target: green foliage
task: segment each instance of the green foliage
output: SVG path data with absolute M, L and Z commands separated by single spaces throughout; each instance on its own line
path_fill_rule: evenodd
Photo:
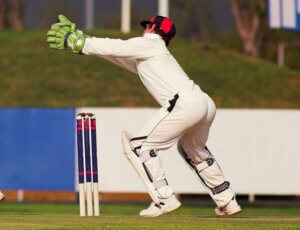
M 265 26 L 265 32 L 261 47 L 261 51 L 260 53 L 262 58 L 267 61 L 271 62 L 275 64 L 277 63 L 277 54 L 278 44 L 283 41 L 286 46 L 285 53 L 285 66 L 292 69 L 300 71 L 300 48 L 299 31 L 281 30 L 268 29 L 266 24 Z M 216 36 L 215 36 L 212 42 L 218 44 L 224 48 L 234 50 L 238 52 L 242 52 L 242 45 L 240 40 L 235 33 L 220 33 Z
M 195 40 L 210 41 L 214 36 L 218 29 L 214 12 L 214 3 L 210 1 L 206 1 L 188 0 L 190 1 L 182 0 L 173 0 L 170 2 L 171 14 L 171 18 L 173 19 L 177 29 L 177 34 L 181 37 L 190 39 Z
M 219 106 L 226 107 L 295 107 L 299 107 L 299 90 L 296 85 L 300 79 L 299 73 L 284 69 L 278 69 L 275 65 L 253 58 L 245 57 L 234 52 L 222 49 L 218 46 L 205 46 L 198 43 L 191 43 L 187 46 L 185 42 L 177 44 L 173 52 L 187 71 L 189 75 L 193 77 L 203 90 L 208 92 L 215 100 Z
M 252 14 L 256 14 L 257 15 L 262 19 L 266 19 L 267 15 L 265 0 L 254 0 L 250 1 L 246 0 L 246 2 L 244 4 L 248 5 L 248 7 L 252 13 Z
M 57 0 L 52 0 L 51 2 L 43 4 L 43 7 L 39 10 L 38 15 L 38 21 L 35 25 L 39 28 L 49 28 L 51 24 L 57 22 L 57 15 L 62 14 L 66 15 L 69 18 L 73 21 L 78 22 L 79 20 L 79 14 L 78 14 L 76 4 L 68 4 L 67 5 L 65 1 Z
M 281 41 L 282 42 L 284 43 L 286 47 L 285 52 L 285 65 L 291 68 L 296 70 L 300 70 L 300 61 L 299 63 L 300 57 L 300 48 L 299 31 L 281 30 L 270 30 L 269 28 L 265 36 L 262 47 L 262 57 L 266 59 L 275 63 L 276 63 L 277 59 L 277 53 L 278 45 Z
M 49 49 L 46 40 L 46 31 L 31 31 L 17 32 L 8 31 L 0 33 L 0 44 L 1 48 L 0 57 L 0 106 L 51 107 L 100 106 L 125 106 L 130 107 L 145 106 L 152 107 L 157 105 L 140 81 L 136 75 L 117 67 L 98 57 L 77 55 L 65 50 L 59 51 Z M 224 49 L 217 45 L 206 45 L 196 42 L 192 42 L 182 39 L 175 39 L 170 46 L 171 51 L 189 75 L 201 88 L 212 96 L 219 107 L 262 108 L 300 108 L 300 73 L 286 68 L 281 69 L 270 63 L 257 59 L 246 57 L 236 52 Z M 127 38 L 138 34 L 125 35 L 112 31 L 95 31 L 90 35 Z

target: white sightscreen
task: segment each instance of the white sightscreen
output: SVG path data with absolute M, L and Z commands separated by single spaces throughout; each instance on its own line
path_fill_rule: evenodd
M 269 19 L 270 27 L 273 28 L 280 28 L 281 26 L 281 19 L 280 21 L 281 15 L 280 6 L 281 0 L 270 0 L 269 3 Z
M 300 0 L 269 0 L 268 2 L 269 22 L 269 26 L 272 28 L 278 29 L 279 28 L 296 30 L 300 30 Z
M 296 6 L 296 1 L 294 0 L 284 0 L 282 3 L 282 19 L 283 27 L 290 28 L 294 28 L 297 26 L 296 17 L 296 10 L 295 12 Z
M 220 109 L 217 113 L 208 142 L 208 146 L 216 158 L 235 191 L 240 194 L 300 194 L 300 150 L 299 146 L 300 140 L 300 110 L 254 110 Z M 96 113 L 97 119 L 97 130 L 100 191 L 105 192 L 146 192 L 140 180 L 122 152 L 121 137 L 122 130 L 127 130 L 134 133 L 156 110 L 152 108 L 127 109 L 123 108 L 80 108 L 79 111 Z M 174 187 L 176 193 L 207 193 L 197 178 L 181 158 L 175 147 L 160 153 L 169 183 Z

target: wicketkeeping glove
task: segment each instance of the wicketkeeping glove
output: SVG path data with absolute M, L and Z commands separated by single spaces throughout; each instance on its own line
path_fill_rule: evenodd
M 66 27 L 69 27 L 70 31 L 73 32 L 80 31 L 78 30 L 77 29 L 76 24 L 71 22 L 70 20 L 63 15 L 58 15 L 58 22 L 62 24 Z M 80 33 L 82 33 L 81 30 Z
M 47 36 L 47 41 L 49 44 L 50 48 L 55 49 L 65 49 L 70 48 L 76 53 L 81 53 L 84 46 L 86 37 L 89 37 L 82 33 L 82 31 L 76 29 L 76 24 L 73 23 L 64 16 L 59 14 L 58 18 L 59 22 L 52 25 L 50 30 L 48 31 Z

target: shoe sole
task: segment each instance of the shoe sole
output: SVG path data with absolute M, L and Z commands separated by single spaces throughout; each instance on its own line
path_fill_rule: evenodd
M 162 209 L 161 211 L 154 215 L 146 215 L 140 217 L 157 217 L 170 212 L 174 211 L 180 207 L 182 205 L 180 204 L 182 203 L 178 202 L 176 203 L 171 206 L 170 206 L 166 209 Z
M 156 216 L 159 216 L 170 212 L 174 211 L 180 207 L 181 205 L 181 203 L 179 202 L 170 207 L 166 210 L 162 210 L 162 213 Z
M 228 213 L 217 210 L 215 211 L 217 216 L 221 216 L 219 217 L 226 216 L 232 216 L 237 214 L 241 212 L 243 210 L 239 207 L 240 208 L 235 211 L 229 214 Z

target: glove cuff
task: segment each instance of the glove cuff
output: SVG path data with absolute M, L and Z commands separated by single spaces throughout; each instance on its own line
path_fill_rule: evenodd
M 86 37 L 85 36 L 81 36 L 76 40 L 75 44 L 75 48 L 74 46 L 73 52 L 78 53 L 82 53 L 83 47 L 84 49 L 85 41 Z
M 83 35 L 75 34 L 77 33 L 68 32 L 65 37 L 65 44 L 67 47 L 72 49 L 74 53 L 81 53 L 83 49 L 85 42 L 86 37 Z

